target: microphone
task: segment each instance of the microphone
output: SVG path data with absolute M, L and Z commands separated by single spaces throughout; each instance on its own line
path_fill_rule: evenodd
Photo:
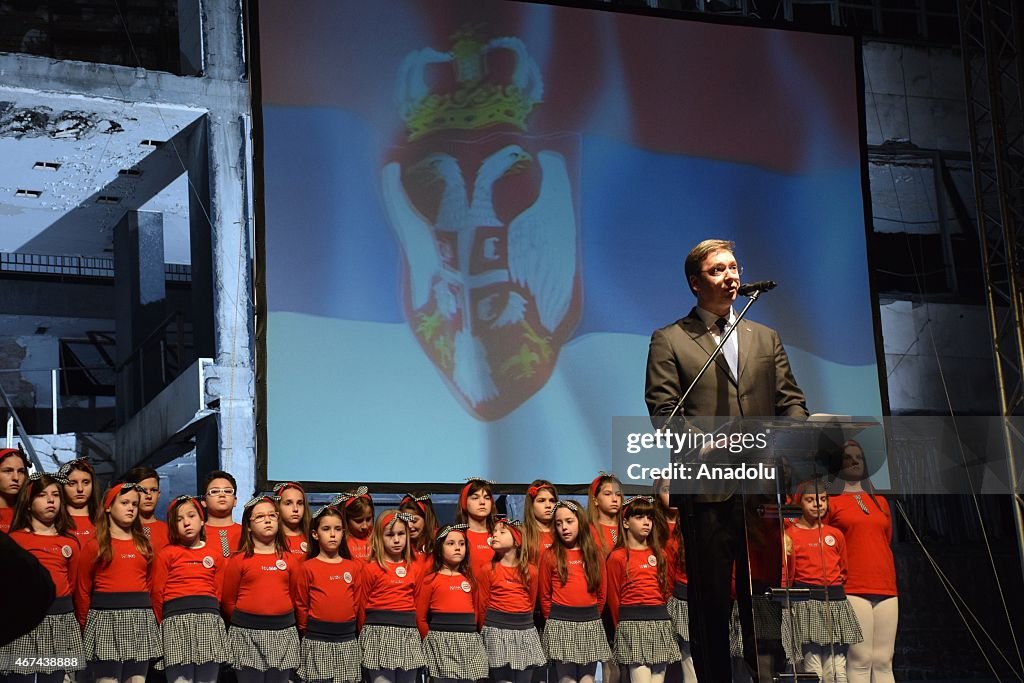
M 743 284 L 738 289 L 738 295 L 743 296 L 748 296 L 756 292 L 760 292 L 772 290 L 777 286 L 777 282 L 772 280 L 766 280 Z

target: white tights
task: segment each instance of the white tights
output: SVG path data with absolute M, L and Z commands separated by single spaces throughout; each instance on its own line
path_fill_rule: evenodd
M 383 669 L 369 672 L 370 681 L 373 683 L 416 683 L 418 676 L 418 670 L 413 670 L 409 671 L 401 669 Z
M 667 664 L 645 665 L 632 664 L 628 666 L 629 678 L 630 683 L 664 683 L 667 668 Z
M 533 675 L 533 670 L 515 670 L 508 667 L 503 667 L 500 669 L 491 669 L 492 680 L 496 683 L 531 683 Z
M 593 663 L 584 665 L 579 665 L 571 663 L 556 663 L 555 668 L 558 683 L 593 683 L 596 679 L 597 663 Z
M 892 667 L 898 619 L 898 598 L 894 597 L 880 600 L 870 600 L 854 595 L 847 595 L 848 599 L 860 624 L 864 639 L 861 643 L 849 646 L 847 661 L 847 674 L 850 683 L 895 683 Z
M 682 658 L 680 663 L 682 671 L 682 679 L 683 683 L 697 683 L 697 679 L 690 647 L 689 641 L 678 639 L 680 651 Z
M 820 676 L 822 683 L 847 683 L 846 666 L 846 645 L 821 645 L 805 642 L 802 646 L 803 660 L 800 668 L 801 672 L 815 673 Z
M 602 675 L 603 683 L 619 683 L 621 676 L 620 667 L 618 663 L 613 660 L 602 663 Z
M 129 662 L 107 661 L 100 661 L 90 662 L 89 668 L 95 683 L 144 683 L 149 666 L 149 662 Z
M 198 665 L 184 665 L 168 667 L 166 671 L 166 680 L 170 683 L 216 683 L 220 668 L 220 664 L 215 662 Z

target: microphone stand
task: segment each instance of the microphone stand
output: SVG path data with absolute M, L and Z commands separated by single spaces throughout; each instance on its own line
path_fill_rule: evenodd
M 721 353 L 726 342 L 745 315 L 750 307 L 760 296 L 762 290 L 755 290 L 749 294 L 749 300 L 744 306 L 738 315 L 736 320 L 723 335 L 714 351 L 709 357 L 703 366 L 690 383 L 683 395 L 679 398 L 672 410 L 665 420 L 665 425 L 670 425 L 672 420 L 679 412 L 682 408 L 686 399 L 697 383 Z

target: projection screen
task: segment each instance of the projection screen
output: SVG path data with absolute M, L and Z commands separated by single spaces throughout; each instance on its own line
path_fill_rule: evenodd
M 257 146 L 262 162 L 260 253 L 265 449 L 265 479 L 316 482 L 459 482 L 471 474 L 514 485 L 540 477 L 564 484 L 588 481 L 610 462 L 611 417 L 645 415 L 644 372 L 650 332 L 685 315 L 696 303 L 683 278 L 682 261 L 692 245 L 709 236 L 735 240 L 745 280 L 775 279 L 780 287 L 762 297 L 749 315 L 779 330 L 812 412 L 880 416 L 882 407 L 866 245 L 858 46 L 852 37 L 682 20 L 670 17 L 494 0 L 386 0 L 343 2 L 258 0 Z

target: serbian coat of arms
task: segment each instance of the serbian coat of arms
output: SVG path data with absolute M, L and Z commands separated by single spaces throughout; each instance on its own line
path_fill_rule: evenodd
M 506 36 L 483 39 L 474 27 L 456 32 L 449 52 L 427 48 L 407 54 L 398 72 L 397 100 L 407 131 L 403 143 L 389 152 L 382 169 L 382 199 L 403 256 L 402 295 L 407 322 L 421 346 L 465 408 L 480 420 L 494 420 L 507 415 L 543 387 L 553 372 L 559 351 L 579 321 L 581 296 L 576 198 L 579 141 L 573 134 L 529 132 L 529 113 L 543 101 L 543 84 L 539 68 L 519 38 Z

